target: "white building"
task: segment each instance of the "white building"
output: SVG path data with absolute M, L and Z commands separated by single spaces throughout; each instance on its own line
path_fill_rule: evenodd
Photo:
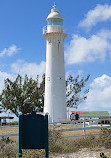
M 49 113 L 49 122 L 51 123 L 60 121 L 58 120 L 60 119 L 65 119 L 67 118 L 66 113 L 67 113 L 66 108 L 66 86 L 65 79 L 64 60 L 64 40 L 67 35 L 63 31 L 63 20 L 64 20 L 60 14 L 59 13 L 58 9 L 57 9 L 54 7 L 51 11 L 46 20 L 47 20 L 47 25 L 43 30 L 43 35 L 46 39 L 46 69 L 45 88 L 45 94 L 44 113 Z

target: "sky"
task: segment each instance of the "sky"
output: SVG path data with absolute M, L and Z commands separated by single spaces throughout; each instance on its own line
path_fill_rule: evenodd
M 56 8 L 58 8 L 60 13 L 64 19 L 64 30 L 68 35 L 64 42 L 65 66 L 65 73 L 66 77 L 70 74 L 76 77 L 77 74 L 79 74 L 81 78 L 86 76 L 90 73 L 90 78 L 85 87 L 90 89 L 87 98 L 87 100 L 79 105 L 77 110 L 84 111 L 108 111 L 111 115 L 111 0 L 57 0 L 53 1 L 43 0 L 39 1 L 35 0 L 0 0 L 0 94 L 4 86 L 4 79 L 9 78 L 12 80 L 14 80 L 19 72 L 23 77 L 26 73 L 30 77 L 36 78 L 37 74 L 41 77 L 45 71 L 46 63 L 46 41 L 42 34 L 43 27 L 47 25 L 46 19 L 55 1 L 56 5 Z M 8 115 L 8 111 L 7 114 L 1 114 L 4 115 Z

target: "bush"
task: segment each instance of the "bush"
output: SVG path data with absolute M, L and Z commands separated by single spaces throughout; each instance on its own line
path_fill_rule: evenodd
M 111 158 L 111 152 L 107 154 L 107 158 Z
M 103 128 L 102 127 L 101 132 L 99 139 L 99 142 L 101 146 L 105 146 L 106 148 L 110 148 L 111 146 L 111 129 Z
M 0 141 L 0 157 L 3 158 L 16 158 L 17 154 L 17 143 L 9 139 L 9 137 L 6 138 L 2 137 L 2 139 Z
M 23 154 L 22 158 L 45 158 L 45 150 L 23 150 Z
M 7 125 L 18 125 L 18 122 L 16 121 L 14 122 L 9 122 L 5 124 Z
M 87 137 L 81 138 L 72 139 L 70 138 L 63 138 L 61 134 L 61 133 L 54 131 L 55 132 L 50 131 L 49 134 L 49 148 L 50 152 L 57 153 L 71 153 L 77 151 L 81 148 L 91 148 L 95 147 L 96 144 L 97 146 L 97 141 L 95 137 L 96 136 L 91 135 Z
M 67 138 L 63 138 L 61 133 L 57 131 L 53 131 L 49 130 L 49 152 L 53 154 L 56 153 L 63 154 L 68 153 L 72 153 L 79 150 L 81 148 L 89 148 L 94 149 L 98 147 L 107 147 L 107 148 L 111 147 L 111 129 L 107 129 L 103 128 L 102 130 L 101 128 L 101 133 L 99 137 L 92 135 L 90 135 L 86 137 L 74 138 L 75 139 Z M 17 152 L 18 144 L 15 142 L 9 139 L 9 138 L 10 137 L 6 138 L 3 137 L 0 141 L 0 158 L 16 158 L 17 154 Z M 45 150 L 23 150 L 23 158 L 45 158 Z M 106 157 L 111 158 L 111 153 Z
M 7 138 L 3 137 L 2 138 L 0 141 L 0 158 L 17 158 L 18 156 L 17 157 L 18 153 L 17 155 L 18 151 L 18 143 L 14 141 L 12 141 L 8 136 Z M 45 158 L 45 151 L 43 150 L 23 150 L 23 156 L 21 157 L 26 158 Z

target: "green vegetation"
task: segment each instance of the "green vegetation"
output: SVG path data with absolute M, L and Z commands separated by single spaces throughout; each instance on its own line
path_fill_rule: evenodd
M 45 150 L 23 150 L 23 154 L 22 158 L 45 158 Z
M 22 114 L 26 114 L 31 112 L 34 111 L 42 112 L 43 111 L 44 101 L 45 83 L 45 73 L 42 78 L 42 80 L 40 84 L 39 81 L 39 75 L 35 80 L 31 78 L 29 78 L 26 74 L 24 79 L 21 75 L 18 75 L 15 80 L 16 81 L 11 81 L 8 77 L 5 81 L 5 87 L 3 90 L 1 95 L 0 96 L 0 112 L 9 110 L 13 113 L 18 117 L 20 111 Z M 83 90 L 87 81 L 88 81 L 89 77 L 89 75 L 84 79 L 83 77 L 81 80 L 78 74 L 76 78 L 74 78 L 70 74 L 66 80 L 66 92 L 67 102 L 67 106 L 74 107 L 76 106 L 77 109 L 78 104 L 85 100 L 87 98 L 87 94 L 89 90 L 87 88 L 84 92 Z
M 111 151 L 108 155 L 107 153 L 107 158 L 111 158 Z
M 51 155 L 54 155 L 55 153 L 62 154 L 67 154 L 75 152 L 79 150 L 80 149 L 85 148 L 93 150 L 96 150 L 96 148 L 100 149 L 103 147 L 107 148 L 111 148 L 111 129 L 101 129 L 101 133 L 100 136 L 97 137 L 93 135 L 91 135 L 87 137 L 78 138 L 70 139 L 63 138 L 60 132 L 55 132 L 57 131 L 52 132 L 50 129 L 49 134 L 49 151 Z M 8 138 L 2 138 L 0 141 L 0 157 L 3 158 L 16 158 L 17 154 L 17 143 L 14 141 L 13 141 Z M 23 150 L 23 158 L 44 158 L 45 156 L 45 151 L 43 150 Z M 111 153 L 109 153 L 108 155 L 107 153 L 107 158 L 111 158 Z
M 8 122 L 7 121 L 6 126 L 9 125 L 18 125 L 18 121 L 14 121 L 16 122 Z
M 4 112 L 1 110 L 3 110 L 0 106 L 0 113 Z
M 100 142 L 101 147 L 104 143 L 104 145 L 106 148 L 111 148 L 111 129 L 108 129 L 104 128 L 102 129 L 101 130 L 101 134 L 99 138 Z
M 13 80 L 12 82 L 8 77 L 5 81 L 5 87 L 0 96 L 0 105 L 5 111 L 9 110 L 15 114 L 17 117 L 21 111 L 24 114 L 29 113 L 33 111 L 41 111 L 43 110 L 44 100 L 44 95 L 45 77 L 43 74 L 43 78 L 41 83 L 39 83 L 39 79 L 38 75 L 36 80 L 35 80 L 31 78 L 28 78 L 27 74 L 23 80 L 22 76 L 18 75 L 14 82 Z
M 3 138 L 0 140 L 0 158 L 16 158 L 18 149 L 17 148 L 17 142 L 10 140 L 8 136 L 8 138 L 1 137 Z
M 87 94 L 89 91 L 89 89 L 87 89 L 83 91 L 84 87 L 85 87 L 86 83 L 89 79 L 90 75 L 88 75 L 84 80 L 84 76 L 81 80 L 79 75 L 78 74 L 76 78 L 72 78 L 74 77 L 70 75 L 67 77 L 66 84 L 66 96 L 67 106 L 69 107 L 73 107 L 77 108 L 80 103 L 87 99 Z

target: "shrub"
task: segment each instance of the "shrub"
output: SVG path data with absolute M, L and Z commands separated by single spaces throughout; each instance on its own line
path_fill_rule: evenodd
M 81 148 L 89 148 L 104 147 L 111 147 L 111 129 L 107 129 L 103 128 L 102 130 L 101 128 L 101 133 L 99 137 L 92 135 L 90 135 L 86 137 L 74 138 L 75 139 L 67 138 L 63 138 L 61 133 L 57 131 L 53 131 L 49 130 L 49 152 L 54 154 L 55 153 L 63 154 L 67 153 L 71 153 L 77 151 Z M 8 138 L 4 138 L 4 136 L 0 141 L 0 158 L 16 158 L 17 154 L 17 152 L 18 144 L 10 139 L 8 136 Z M 45 158 L 45 150 L 23 150 L 23 158 Z M 111 158 L 111 153 L 106 157 Z
M 18 122 L 16 121 L 14 122 L 7 122 L 6 125 L 18 125 Z
M 23 150 L 23 154 L 22 158 L 45 158 L 45 150 Z
M 103 128 L 101 130 L 100 138 L 99 136 L 99 141 L 101 146 L 105 146 L 106 148 L 110 148 L 111 146 L 111 129 Z
M 50 152 L 59 153 L 71 153 L 76 151 L 83 147 L 91 148 L 95 147 L 96 144 L 97 146 L 97 141 L 95 137 L 96 136 L 91 135 L 87 137 L 81 138 L 72 139 L 70 138 L 63 138 L 61 134 L 61 133 L 54 131 L 55 132 L 50 131 L 49 134 L 49 148 Z
M 111 158 L 111 152 L 107 154 L 107 158 Z
M 9 139 L 9 137 L 6 138 L 2 137 L 2 139 L 0 141 L 0 157 L 3 158 L 16 158 L 17 154 L 17 143 Z

